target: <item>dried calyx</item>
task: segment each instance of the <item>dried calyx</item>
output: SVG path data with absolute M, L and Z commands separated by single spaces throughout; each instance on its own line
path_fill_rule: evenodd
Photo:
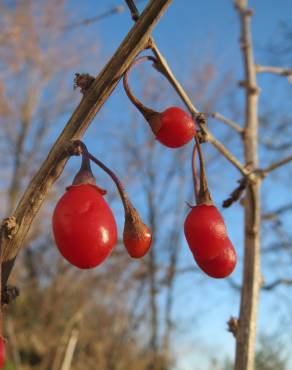
M 78 140 L 76 143 L 81 149 L 82 155 L 84 155 L 86 160 L 91 160 L 106 172 L 111 178 L 114 182 L 117 188 L 124 207 L 125 215 L 125 221 L 124 226 L 123 237 L 124 243 L 131 257 L 138 258 L 143 256 L 149 249 L 151 244 L 152 236 L 150 229 L 144 224 L 139 214 L 132 204 L 127 195 L 121 182 L 112 170 L 111 170 L 99 160 L 90 153 L 88 151 L 84 143 Z M 83 176 L 78 176 L 82 168 L 76 176 L 83 178 Z M 86 171 L 89 167 L 85 167 Z M 85 166 L 87 166 L 86 162 Z M 82 163 L 83 166 L 83 160 Z
M 79 146 L 82 157 L 82 161 L 80 169 L 76 175 L 73 180 L 72 185 L 76 185 L 87 184 L 96 185 L 96 180 L 92 172 L 90 162 L 88 155 L 88 151 L 86 145 L 82 142 L 78 140 L 79 141 L 75 141 L 75 144 Z

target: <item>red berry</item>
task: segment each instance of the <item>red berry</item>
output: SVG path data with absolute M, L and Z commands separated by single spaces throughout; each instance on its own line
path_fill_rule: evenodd
M 141 258 L 147 253 L 150 248 L 152 240 L 152 236 L 151 232 L 147 226 L 143 224 L 142 225 L 138 224 L 136 228 L 133 224 L 130 226 L 128 228 L 126 224 L 123 235 L 123 241 L 126 248 L 129 254 L 133 258 Z
M 233 271 L 236 266 L 237 258 L 236 252 L 230 240 L 227 238 L 224 244 L 223 249 L 219 255 L 215 258 L 206 260 L 194 257 L 197 263 L 201 270 L 211 277 L 216 278 L 224 278 L 230 275 Z
M 226 227 L 223 218 L 215 206 L 203 204 L 193 207 L 187 216 L 184 225 L 184 233 L 190 249 L 196 258 L 203 259 L 211 259 L 217 257 L 222 251 L 228 237 Z
M 6 357 L 5 342 L 3 338 L 3 337 L 0 336 L 0 367 L 1 369 L 4 368 Z
M 80 185 L 70 186 L 58 202 L 55 208 L 52 221 L 55 240 L 58 248 L 63 257 L 72 264 L 82 269 L 92 268 L 102 263 L 110 254 L 117 241 L 117 226 L 112 212 L 102 195 L 103 193 L 98 187 L 88 184 L 82 184 Z
M 156 135 L 157 140 L 166 146 L 172 148 L 176 148 L 181 147 L 186 144 L 195 136 L 196 132 L 195 128 L 195 124 L 191 116 L 181 109 L 177 107 L 170 107 L 160 114 L 160 127 Z

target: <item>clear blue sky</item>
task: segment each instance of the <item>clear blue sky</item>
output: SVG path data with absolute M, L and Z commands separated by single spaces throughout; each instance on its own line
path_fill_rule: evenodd
M 239 93 L 235 82 L 242 78 L 242 66 L 240 50 L 238 46 L 239 30 L 237 15 L 230 0 L 174 0 L 172 4 L 155 29 L 154 36 L 160 49 L 167 58 L 178 78 L 186 79 L 186 73 L 201 55 L 210 59 L 217 64 L 219 68 L 231 68 L 234 72 L 234 92 Z M 204 353 L 215 354 L 221 359 L 228 354 L 233 357 L 234 340 L 226 330 L 226 322 L 231 315 L 237 315 L 239 302 L 237 294 L 228 288 L 226 282 L 209 280 L 202 277 L 201 281 L 190 277 L 181 281 L 177 290 L 175 318 L 183 317 L 182 325 L 177 332 L 175 342 L 178 354 L 181 359 L 177 367 L 182 370 L 207 370 Z M 255 11 L 252 23 L 257 62 L 261 64 L 269 64 L 276 59 L 265 52 L 265 46 L 280 37 L 279 22 L 284 21 L 291 24 L 292 16 L 292 0 L 256 0 L 249 3 Z M 109 58 L 133 24 L 127 12 L 107 18 L 97 23 L 87 27 L 86 34 L 90 36 L 91 42 L 98 42 L 103 60 L 97 61 L 98 69 Z M 270 314 L 276 309 L 279 314 L 281 310 L 275 302 L 275 296 L 263 292 L 260 310 L 259 330 L 272 332 L 277 324 L 279 316 Z M 71 1 L 70 11 L 76 20 L 88 18 L 106 11 L 112 6 L 120 5 L 122 1 L 83 1 L 82 8 L 78 5 L 78 13 L 74 14 L 74 3 L 77 7 L 78 0 Z M 241 256 L 242 240 L 242 217 L 239 205 L 223 212 L 234 244 L 238 246 L 239 256 Z M 117 120 L 123 112 L 126 100 L 122 96 L 122 91 L 119 87 L 103 109 L 103 117 L 110 115 Z M 230 169 L 218 190 L 214 195 L 218 205 L 228 190 L 232 190 L 233 186 L 227 183 L 235 184 L 239 176 L 234 170 Z M 269 77 L 259 77 L 260 87 L 266 89 L 261 98 L 263 102 L 270 98 L 274 88 Z M 270 206 L 284 203 L 289 195 L 284 187 L 275 201 L 271 200 Z M 234 275 L 236 280 L 240 281 L 242 264 L 240 262 Z M 273 99 L 283 100 L 285 88 Z M 280 81 L 278 86 L 280 92 L 285 82 Z M 280 289 L 276 295 L 285 294 L 286 291 Z M 220 169 L 217 165 L 214 177 L 218 175 Z M 89 139 L 92 128 L 85 136 Z M 185 287 L 185 294 L 181 294 L 182 287 Z M 87 71 L 95 74 L 98 70 Z M 189 322 L 194 322 L 193 329 Z M 218 136 L 222 134 L 219 127 Z M 225 194 L 219 192 L 224 188 Z M 240 154 L 235 147 L 235 153 Z M 220 164 L 227 165 L 222 160 Z M 274 193 L 271 189 L 271 199 Z M 146 3 L 142 2 L 140 8 Z M 194 284 L 198 285 L 192 290 Z

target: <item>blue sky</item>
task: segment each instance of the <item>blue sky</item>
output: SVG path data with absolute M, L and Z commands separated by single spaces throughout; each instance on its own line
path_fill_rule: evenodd
M 155 40 L 179 79 L 186 79 L 186 73 L 199 58 L 207 58 L 216 64 L 222 70 L 230 68 L 234 73 L 234 91 L 238 95 L 237 102 L 242 101 L 242 96 L 236 85 L 236 81 L 242 78 L 242 64 L 240 50 L 238 45 L 239 33 L 238 19 L 231 0 L 186 0 L 182 1 L 174 0 L 154 31 Z M 178 369 L 183 370 L 205 370 L 209 367 L 203 354 L 215 355 L 222 359 L 227 355 L 233 356 L 234 340 L 226 330 L 226 322 L 231 315 L 237 315 L 239 302 L 237 293 L 229 289 L 226 282 L 207 279 L 188 276 L 184 279 L 180 279 L 177 289 L 175 317 L 182 324 L 175 336 L 175 346 L 179 358 Z M 264 51 L 266 46 L 280 36 L 279 21 L 291 22 L 292 6 L 291 0 L 283 0 L 276 2 L 272 0 L 258 0 L 249 2 L 255 12 L 252 22 L 256 60 L 262 64 L 269 64 L 276 59 Z M 107 61 L 132 25 L 128 12 L 109 17 L 86 28 L 86 33 L 94 43 L 94 33 L 101 51 L 102 59 L 97 61 L 98 69 Z M 276 309 L 280 315 L 281 308 L 274 299 L 288 291 L 280 289 L 274 294 L 263 293 L 260 308 L 260 316 L 259 325 L 260 331 L 272 332 L 277 328 L 279 315 L 270 315 Z M 240 258 L 242 253 L 242 215 L 240 205 L 236 206 L 223 212 L 233 243 L 237 246 Z M 262 97 L 263 101 L 269 100 L 276 86 L 279 92 L 273 99 L 273 105 L 279 99 L 285 110 L 288 104 L 282 102 L 287 86 L 286 81 L 267 76 L 260 76 L 259 83 L 264 92 Z M 98 123 L 110 116 L 118 120 L 124 112 L 126 100 L 119 86 L 100 113 L 100 117 L 95 118 Z M 74 7 L 70 7 L 70 13 L 78 20 L 100 14 L 113 6 L 120 5 L 121 1 L 106 1 L 100 2 L 84 1 L 82 7 L 78 7 L 78 13 L 74 14 Z M 229 168 L 218 189 L 213 192 L 218 205 L 228 190 L 232 192 L 233 186 L 240 177 L 235 170 Z M 271 194 L 269 206 L 285 203 L 288 195 L 286 188 L 277 196 L 277 200 L 273 202 L 272 179 L 267 186 Z M 239 282 L 241 275 L 241 263 L 240 261 L 233 277 Z M 215 132 L 220 136 L 224 135 L 225 129 L 219 125 Z M 89 140 L 93 129 L 91 127 L 85 137 Z M 214 180 L 221 169 L 216 166 Z M 226 162 L 222 159 L 219 164 L 226 166 Z M 236 154 L 240 154 L 237 148 L 232 148 Z M 92 70 L 91 73 L 96 74 L 97 70 Z M 189 322 L 194 322 L 193 328 Z M 214 184 L 212 175 L 211 184 Z M 146 3 L 142 2 L 140 8 Z M 225 193 L 220 192 L 223 188 Z M 183 288 L 184 294 L 180 293 Z

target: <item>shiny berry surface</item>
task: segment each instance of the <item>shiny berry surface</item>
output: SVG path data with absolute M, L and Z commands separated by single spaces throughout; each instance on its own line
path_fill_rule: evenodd
M 124 244 L 127 250 L 129 255 L 133 258 L 140 258 L 144 256 L 148 251 L 150 249 L 152 240 L 152 236 L 151 232 L 145 224 L 143 230 L 138 230 L 141 231 L 137 233 L 132 231 L 133 232 L 124 232 L 123 239 Z
M 224 244 L 227 238 L 227 230 L 223 219 L 220 213 L 214 205 L 199 205 L 192 208 L 185 220 L 184 229 L 185 236 L 189 246 L 194 256 L 200 259 L 211 259 L 217 257 L 223 249 Z
M 157 140 L 167 147 L 174 148 L 178 148 L 183 146 L 189 142 L 196 134 L 195 124 L 191 116 L 181 109 L 177 107 L 170 107 L 160 114 L 160 120 L 161 126 L 159 130 L 156 135 Z
M 197 263 L 201 270 L 211 277 L 216 278 L 224 278 L 230 275 L 233 271 L 236 265 L 237 259 L 236 252 L 230 240 L 228 238 L 224 244 L 222 252 L 215 258 L 207 260 L 200 259 L 195 257 Z
M 52 220 L 53 232 L 56 244 L 60 252 L 65 259 L 75 266 L 82 269 L 86 269 L 95 267 L 103 262 L 110 254 L 117 241 L 117 228 L 114 216 L 110 208 L 104 199 L 100 191 L 95 185 L 83 184 L 68 187 L 65 193 L 60 199 L 57 204 L 54 211 Z
M 1 336 L 0 339 L 0 369 L 4 368 L 6 357 L 5 342 L 3 338 Z

